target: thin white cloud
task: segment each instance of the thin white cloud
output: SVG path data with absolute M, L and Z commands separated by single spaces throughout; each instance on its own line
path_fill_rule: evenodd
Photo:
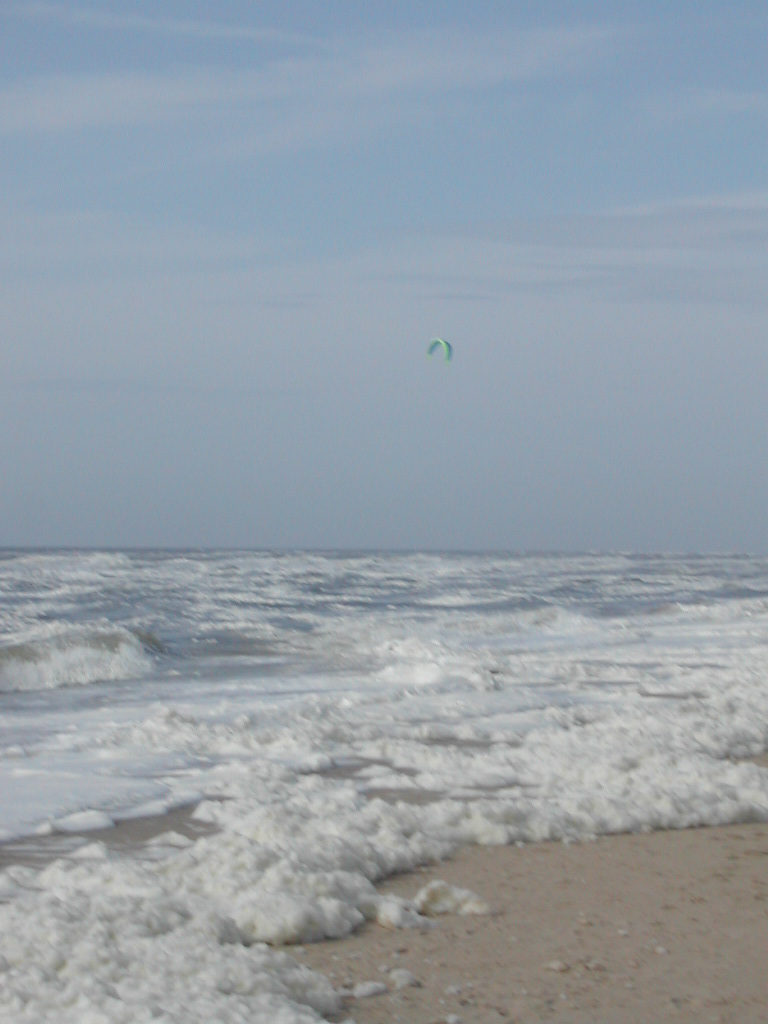
M 374 113 L 411 117 L 413 108 L 405 100 L 479 90 L 500 84 L 521 85 L 556 75 L 568 75 L 595 60 L 608 49 L 614 33 L 599 28 L 540 30 L 496 36 L 485 33 L 471 35 L 445 31 L 410 34 L 383 41 L 338 41 L 324 53 L 274 59 L 254 68 L 236 70 L 214 67 L 47 76 L 21 80 L 0 90 L 0 134 L 43 134 L 187 122 L 198 118 L 246 115 L 266 121 L 266 138 L 272 135 L 275 145 L 291 145 L 303 138 L 311 141 L 326 133 L 368 125 Z
M 559 28 L 497 33 L 458 33 L 454 30 L 425 31 L 338 51 L 337 74 L 331 79 L 338 82 L 338 91 L 351 92 L 356 96 L 389 95 L 413 91 L 426 92 L 453 92 L 466 88 L 483 88 L 494 84 L 531 82 L 552 76 L 571 74 L 603 54 L 616 35 L 614 31 L 596 27 L 585 27 L 578 29 Z
M 249 43 L 317 44 L 318 40 L 308 35 L 281 30 L 200 20 L 149 16 L 40 2 L 30 2 L 13 6 L 10 13 L 21 18 L 60 23 L 89 29 L 119 32 L 132 31 L 137 33 L 168 36 L 180 38 L 187 37 Z
M 41 211 L 0 205 L 0 268 L 7 277 L 55 271 L 66 276 L 81 274 L 85 268 L 99 276 L 134 270 L 153 274 L 158 268 L 189 271 L 196 268 L 247 266 L 269 259 L 273 262 L 280 257 L 279 243 L 256 239 L 249 235 L 222 232 L 212 235 L 194 226 L 159 224 L 147 219 L 141 220 L 120 213 L 83 210 L 64 212 Z
M 0 132 L 21 134 L 62 133 L 97 128 L 121 128 L 132 125 L 155 124 L 193 116 L 202 109 L 236 102 L 253 94 L 253 85 L 233 73 L 201 71 L 159 73 L 145 72 L 63 75 L 33 78 L 0 91 Z
M 577 215 L 514 219 L 504 223 L 467 225 L 459 228 L 448 226 L 440 230 L 470 237 L 484 237 L 498 241 L 581 249 L 612 247 L 634 250 L 672 248 L 676 250 L 720 247 L 727 238 L 736 243 L 744 237 L 754 238 L 758 235 L 768 243 L 768 192 L 751 191 L 736 193 L 681 197 L 677 199 L 625 206 Z
M 354 281 L 349 290 L 382 289 L 394 301 L 407 293 L 452 301 L 499 301 L 511 293 L 576 290 L 628 298 L 693 297 L 706 303 L 729 301 L 765 305 L 768 240 L 768 193 L 746 193 L 689 198 L 570 217 L 545 217 L 494 224 L 443 225 L 442 229 L 393 235 L 363 252 L 357 251 L 336 261 L 306 259 L 276 239 L 158 224 L 112 213 L 87 212 L 56 214 L 7 207 L 0 217 L 0 268 L 9 280 L 43 275 L 66 279 L 87 273 L 89 279 L 157 276 L 163 274 L 242 282 L 237 293 L 252 303 L 294 306 L 312 294 L 332 294 L 340 280 Z M 228 305 L 233 294 L 227 285 Z
M 584 293 L 625 300 L 713 303 L 765 308 L 768 300 L 764 282 L 768 268 L 768 193 L 739 193 L 678 200 L 582 215 L 517 219 L 506 223 L 449 226 L 422 234 L 400 250 L 407 255 L 391 278 L 395 285 L 429 298 L 447 298 L 462 293 L 496 303 L 509 293 Z M 398 260 L 397 255 L 386 265 L 391 272 Z M 473 267 L 471 274 L 460 268 Z
M 720 121 L 733 118 L 750 117 L 763 119 L 768 118 L 768 92 L 756 89 L 742 90 L 727 88 L 714 88 L 698 89 L 690 88 L 671 94 L 653 94 L 648 101 L 648 112 L 654 122 L 673 123 L 712 120 Z
M 671 214 L 703 212 L 712 210 L 735 211 L 751 211 L 768 213 L 768 191 L 754 190 L 750 191 L 729 192 L 701 195 L 682 196 L 677 198 L 617 208 L 606 213 L 618 216 L 667 216 Z

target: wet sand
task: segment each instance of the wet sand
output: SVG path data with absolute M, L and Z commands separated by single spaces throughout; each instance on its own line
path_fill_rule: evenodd
M 345 1015 L 361 1024 L 408 1024 L 560 1021 L 572 1024 L 708 1021 L 764 1024 L 768 1019 L 768 824 L 748 825 L 605 837 L 585 843 L 463 849 L 447 862 L 387 881 L 381 890 L 410 898 L 433 878 L 474 891 L 488 903 L 491 912 L 484 916 L 440 916 L 428 930 L 395 931 L 371 924 L 347 940 L 310 945 L 300 951 L 301 961 L 329 975 L 337 985 L 349 989 L 369 981 L 388 986 L 382 994 L 349 999 Z
M 84 831 L 56 832 L 45 835 L 34 835 L 23 839 L 13 840 L 0 844 L 0 870 L 17 863 L 38 868 L 42 867 L 59 857 L 70 855 L 81 847 L 93 842 L 102 842 L 110 848 L 128 854 L 139 851 L 149 843 L 166 833 L 176 832 L 193 840 L 216 829 L 194 818 L 195 804 L 174 809 L 162 815 L 124 819 L 107 828 Z

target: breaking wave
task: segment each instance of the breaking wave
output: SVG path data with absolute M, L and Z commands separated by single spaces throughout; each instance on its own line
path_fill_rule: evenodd
M 68 686 L 88 685 L 96 682 L 125 680 L 144 676 L 150 671 L 152 664 L 151 651 L 160 649 L 159 643 L 151 638 L 141 637 L 127 630 L 111 628 L 92 628 L 71 631 L 40 639 L 35 639 L 0 647 L 0 692 L 10 692 L 44 690 Z

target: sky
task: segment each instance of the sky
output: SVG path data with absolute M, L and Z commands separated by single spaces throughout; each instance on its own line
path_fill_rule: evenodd
M 222 0 L 216 4 L 176 0 L 0 0 L 0 546 L 200 547 L 768 553 L 768 7 L 764 1 L 585 2 Z M 453 343 L 452 362 L 426 353 L 438 335 Z

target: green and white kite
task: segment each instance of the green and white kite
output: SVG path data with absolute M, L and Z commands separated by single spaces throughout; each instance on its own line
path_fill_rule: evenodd
M 432 356 L 435 351 L 441 348 L 444 352 L 446 362 L 450 361 L 452 357 L 452 347 L 450 343 L 441 338 L 433 339 L 428 348 L 428 355 Z

